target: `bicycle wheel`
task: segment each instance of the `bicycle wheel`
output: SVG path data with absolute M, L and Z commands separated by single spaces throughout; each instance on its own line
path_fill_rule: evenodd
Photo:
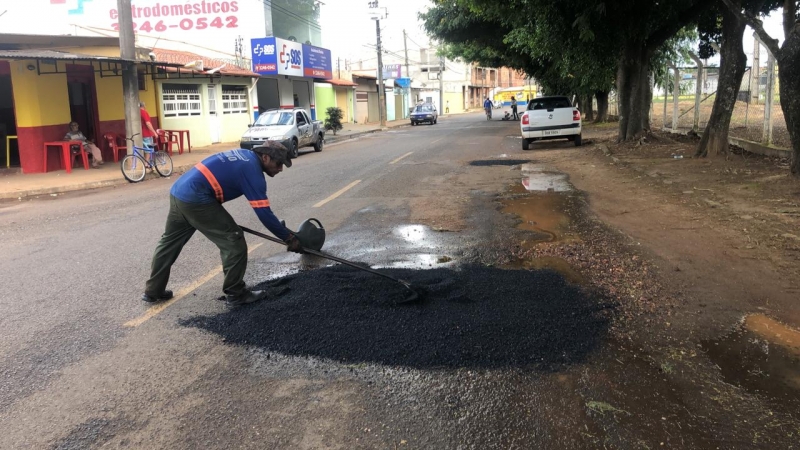
M 173 162 L 170 156 L 165 152 L 161 151 L 153 152 L 154 163 L 155 169 L 162 177 L 166 177 L 170 176 L 173 170 Z
M 144 179 L 147 165 L 141 157 L 134 155 L 127 155 L 121 162 L 121 170 L 123 175 L 128 181 L 133 183 L 138 182 Z

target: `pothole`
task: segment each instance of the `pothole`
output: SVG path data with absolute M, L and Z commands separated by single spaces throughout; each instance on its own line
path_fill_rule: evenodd
M 573 190 L 573 186 L 569 183 L 567 174 L 555 171 L 547 168 L 541 165 L 533 164 L 525 164 L 521 166 L 522 178 L 521 183 L 527 191 L 544 192 L 568 192 Z
M 562 229 L 570 222 L 566 213 L 568 206 L 566 197 L 558 194 L 544 194 L 530 195 L 502 200 L 502 213 L 513 214 L 519 217 L 521 221 L 517 228 L 523 230 L 532 231 L 543 235 L 542 241 L 555 241 L 560 239 L 563 235 Z
M 720 369 L 723 376 L 729 383 L 737 385 L 751 391 L 767 395 L 779 399 L 792 398 L 800 401 L 800 332 L 762 314 L 753 314 L 745 317 L 739 327 L 732 333 L 717 339 L 703 342 L 702 346 L 710 358 Z

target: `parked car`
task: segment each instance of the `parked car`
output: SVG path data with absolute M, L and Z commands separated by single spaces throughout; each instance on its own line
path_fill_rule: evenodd
M 555 139 L 567 139 L 574 142 L 576 146 L 580 146 L 582 141 L 581 135 L 582 127 L 581 112 L 573 106 L 568 97 L 562 96 L 535 97 L 528 104 L 527 109 L 522 115 L 520 123 L 522 139 L 522 150 L 528 150 L 532 141 Z
M 323 150 L 325 128 L 322 121 L 311 121 L 304 109 L 300 108 L 292 109 L 272 109 L 261 113 L 255 123 L 251 125 L 241 138 L 240 147 L 246 149 L 250 149 L 261 144 L 265 141 L 278 141 L 284 144 L 289 150 L 291 158 L 297 158 L 300 148 L 311 146 L 317 153 Z
M 431 124 L 436 124 L 438 119 L 438 113 L 435 107 L 431 104 L 424 104 L 416 106 L 410 116 L 411 126 L 416 125 L 422 122 L 427 122 Z

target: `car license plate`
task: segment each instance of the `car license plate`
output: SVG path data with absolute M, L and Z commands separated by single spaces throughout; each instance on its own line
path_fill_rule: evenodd
M 559 130 L 547 130 L 542 132 L 544 136 L 559 135 Z

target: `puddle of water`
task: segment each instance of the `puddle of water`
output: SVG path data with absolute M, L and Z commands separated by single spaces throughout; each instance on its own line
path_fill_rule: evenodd
M 513 214 L 519 217 L 522 221 L 516 228 L 541 233 L 547 236 L 543 241 L 555 241 L 564 236 L 561 231 L 569 222 L 566 212 L 568 207 L 566 197 L 555 193 L 546 194 L 533 195 L 504 200 L 500 203 L 504 206 L 501 211 L 506 214 Z
M 404 255 L 404 260 L 400 261 L 396 261 L 386 266 L 379 266 L 377 267 L 390 268 L 424 269 L 426 269 L 437 267 L 446 267 L 452 265 L 453 259 L 449 256 L 430 254 L 417 254 L 413 255 Z
M 793 398 L 800 401 L 800 331 L 793 329 L 762 314 L 747 315 L 738 329 L 732 333 L 715 340 L 703 342 L 702 346 L 710 358 L 721 370 L 723 376 L 728 382 L 742 387 L 748 390 L 768 395 L 777 399 Z
M 568 181 L 568 175 L 563 173 L 552 171 L 540 165 L 532 164 L 525 164 L 521 166 L 522 178 L 522 185 L 527 191 L 546 192 L 568 192 L 573 190 L 572 186 Z
M 395 231 L 398 235 L 406 241 L 412 243 L 418 243 L 426 239 L 428 228 L 420 225 L 409 225 L 407 226 L 398 227 Z
M 562 275 L 568 281 L 573 284 L 584 285 L 587 280 L 565 260 L 562 258 L 551 256 L 544 256 L 527 260 L 521 260 L 513 262 L 504 266 L 504 268 L 513 269 L 539 270 L 548 269 L 555 271 Z

